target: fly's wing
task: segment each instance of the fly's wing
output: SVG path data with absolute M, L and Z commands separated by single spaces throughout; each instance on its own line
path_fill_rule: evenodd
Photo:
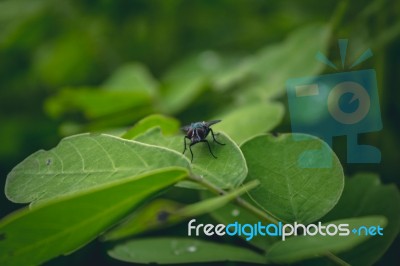
M 206 123 L 208 127 L 212 126 L 212 125 L 220 122 L 223 120 L 211 120 L 213 121 L 204 122 Z

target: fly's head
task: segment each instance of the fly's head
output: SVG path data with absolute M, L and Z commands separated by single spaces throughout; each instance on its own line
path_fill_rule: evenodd
M 196 123 L 192 123 L 188 128 L 186 132 L 186 136 L 191 139 L 191 143 L 196 143 L 201 141 L 205 139 L 208 134 L 209 130 L 208 126 L 204 123 L 206 122 L 194 122 Z

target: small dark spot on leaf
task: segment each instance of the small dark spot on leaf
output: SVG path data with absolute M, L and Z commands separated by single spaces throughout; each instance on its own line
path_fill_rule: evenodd
M 0 241 L 7 239 L 6 238 L 6 237 L 5 233 L 0 233 Z
M 157 220 L 160 222 L 165 222 L 167 221 L 169 216 L 170 216 L 170 213 L 166 211 L 162 210 L 158 212 L 157 215 Z
M 279 133 L 274 131 L 273 133 L 272 131 L 272 135 L 275 137 L 278 137 L 279 135 Z
M 52 159 L 48 158 L 50 159 L 47 159 L 46 164 L 48 166 L 52 163 Z

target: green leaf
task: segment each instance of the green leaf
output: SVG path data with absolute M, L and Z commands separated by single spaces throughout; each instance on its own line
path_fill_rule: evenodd
M 173 201 L 161 199 L 156 200 L 149 204 L 132 215 L 132 217 L 116 228 L 105 235 L 103 240 L 115 240 L 127 237 L 153 229 L 163 227 L 181 222 L 189 217 L 195 217 L 212 211 L 222 207 L 237 197 L 259 185 L 259 182 L 255 180 L 223 195 L 215 197 L 182 207 L 182 204 Z
M 197 98 L 208 89 L 209 81 L 209 77 L 208 77 L 210 69 L 201 59 L 201 53 L 200 55 L 189 57 L 189 58 L 173 67 L 162 79 L 164 86 L 161 93 L 162 99 L 160 102 L 163 113 L 173 114 L 182 110 L 188 106 Z
M 107 79 L 102 85 L 102 87 L 108 90 L 121 90 L 140 91 L 144 92 L 149 95 L 154 96 L 157 94 L 157 90 L 159 85 L 157 79 L 156 81 L 149 71 L 146 66 L 140 63 L 130 63 L 122 66 L 113 72 L 112 76 Z
M 0 241 L 0 264 L 9 266 L 16 265 L 37 265 L 57 256 L 71 252 L 89 242 L 129 212 L 135 206 L 144 199 L 186 177 L 188 173 L 185 169 L 171 168 L 138 176 L 134 176 L 99 187 L 42 204 L 31 209 L 27 208 L 9 215 L 0 222 L 0 233 L 2 237 Z
M 221 261 L 232 261 L 258 263 L 265 263 L 266 259 L 261 255 L 250 250 L 224 244 L 219 244 L 211 242 L 200 240 L 185 238 L 150 238 L 134 240 L 118 245 L 107 253 L 112 257 L 119 260 L 135 263 L 155 263 L 162 264 L 185 263 L 199 263 Z
M 282 104 L 277 102 L 269 102 L 267 103 L 257 103 L 237 108 L 233 111 L 225 115 L 219 116 L 217 117 L 224 122 L 215 125 L 212 127 L 216 130 L 222 131 L 228 134 L 235 142 L 240 144 L 245 140 L 255 135 L 268 132 L 280 123 L 283 118 L 284 112 L 284 108 Z
M 349 252 L 341 253 L 341 257 L 353 265 L 373 265 L 383 255 L 398 235 L 400 231 L 400 199 L 400 194 L 397 187 L 393 184 L 385 185 L 381 184 L 379 177 L 374 174 L 360 173 L 351 178 L 347 178 L 342 196 L 337 205 L 324 217 L 324 221 L 336 219 L 341 219 L 347 217 L 355 217 L 371 215 L 381 215 L 386 217 L 388 221 L 388 225 L 384 230 L 384 235 L 378 238 L 376 237 L 368 239 L 368 240 Z
M 331 33 L 331 28 L 325 25 L 315 24 L 304 27 L 303 26 L 289 35 L 285 41 L 279 44 L 268 46 L 255 54 L 251 60 L 253 64 L 251 68 L 251 72 L 255 79 L 254 84 L 247 86 L 245 90 L 240 90 L 239 98 L 266 99 L 283 95 L 285 91 L 285 83 L 288 79 L 297 77 L 318 75 L 323 70 L 325 66 L 315 59 L 316 52 L 326 53 L 329 46 L 329 41 Z M 244 63 L 249 64 L 246 60 Z
M 290 222 L 310 223 L 322 217 L 335 206 L 342 192 L 344 180 L 343 171 L 342 167 L 338 159 L 326 143 L 315 137 L 303 134 L 283 134 L 276 137 L 271 135 L 261 135 L 253 138 L 245 142 L 241 147 L 249 168 L 248 180 L 259 179 L 262 185 L 255 189 L 249 193 L 251 197 L 262 209 L 276 217 L 281 221 Z M 300 164 L 300 159 L 308 158 L 306 162 L 311 163 L 322 160 L 318 153 L 308 153 L 309 157 L 301 157 L 306 151 L 322 149 L 328 152 L 332 159 L 332 165 L 328 168 L 305 168 L 305 165 Z M 303 142 L 295 139 L 295 138 L 304 138 Z
M 122 138 L 129 139 L 133 139 L 139 135 L 146 132 L 148 130 L 155 127 L 160 127 L 163 135 L 170 135 L 178 132 L 180 124 L 180 122 L 174 118 L 166 116 L 159 114 L 154 114 L 144 118 L 138 122 L 130 129 L 121 136 Z
M 134 212 L 128 219 L 118 226 L 105 234 L 102 238 L 102 240 L 107 241 L 111 241 L 121 239 L 151 230 L 168 226 L 174 224 L 176 220 L 171 220 L 171 214 L 173 213 L 182 207 L 181 203 L 165 199 L 155 199 L 155 200 L 145 205 L 139 209 Z
M 234 199 L 247 192 L 251 190 L 261 183 L 257 180 L 253 180 L 237 189 L 218 197 L 211 198 L 207 200 L 204 200 L 194 204 L 192 204 L 183 208 L 176 213 L 176 215 L 186 217 L 191 217 L 196 216 L 212 211 L 221 207 L 225 205 Z
M 109 135 L 82 134 L 64 138 L 58 146 L 48 151 L 39 151 L 33 154 L 20 163 L 8 174 L 5 189 L 6 195 L 11 201 L 23 203 L 52 198 L 68 193 L 84 190 L 102 184 L 131 176 L 138 175 L 155 169 L 173 166 L 190 167 L 188 161 L 178 153 L 164 148 L 127 140 Z
M 256 216 L 252 213 L 246 209 L 241 207 L 234 203 L 228 203 L 217 210 L 210 213 L 213 218 L 220 223 L 225 224 L 225 225 L 237 222 L 240 224 L 256 224 L 260 221 L 260 217 Z M 251 240 L 246 240 L 248 243 L 263 250 L 268 250 L 272 243 L 274 243 L 280 239 L 273 237 L 267 237 L 259 235 L 254 235 Z M 213 195 L 208 191 L 202 191 L 201 195 L 203 199 L 208 199 Z M 250 201 L 246 195 L 242 195 L 241 198 L 250 202 Z M 249 236 L 244 235 L 240 235 L 241 239 L 245 239 Z
M 226 144 L 224 146 L 214 143 L 210 137 L 209 138 L 210 145 L 213 152 L 218 158 L 216 159 L 210 154 L 207 146 L 205 143 L 199 143 L 191 147 L 195 158 L 194 159 L 191 165 L 193 173 L 205 179 L 218 187 L 226 189 L 229 188 L 234 188 L 240 185 L 246 177 L 247 173 L 247 169 L 246 162 L 240 149 L 228 136 L 223 133 L 221 133 L 216 137 L 219 142 Z M 162 135 L 159 128 L 155 128 L 139 136 L 135 140 L 137 141 L 168 148 L 176 151 L 182 153 L 184 146 L 184 140 L 183 135 L 166 137 Z M 202 187 L 191 182 L 185 181 L 178 184 L 179 186 L 191 188 L 202 188 Z M 190 157 L 190 152 L 188 147 L 186 153 L 189 163 Z
M 63 88 L 57 95 L 50 98 L 46 101 L 45 106 L 47 113 L 54 117 L 59 117 L 64 114 L 72 111 L 81 112 L 89 119 L 103 118 L 108 115 L 114 115 L 133 110 L 140 115 L 153 111 L 153 100 L 158 92 L 158 83 L 151 75 L 144 65 L 137 63 L 132 63 L 123 66 L 116 70 L 113 75 L 106 80 L 102 86 L 98 88 L 81 87 Z
M 241 58 L 219 58 L 223 60 L 221 60 L 219 68 L 211 74 L 211 78 L 212 84 L 215 90 L 220 92 L 224 92 L 228 90 L 233 88 L 237 84 L 241 84 L 244 80 L 250 76 L 253 64 L 253 57 L 249 56 Z
M 349 224 L 349 235 L 345 236 L 341 236 L 338 234 L 331 236 L 318 234 L 314 236 L 300 236 L 288 238 L 287 240 L 278 242 L 272 246 L 267 254 L 267 258 L 270 262 L 279 263 L 290 263 L 306 259 L 325 255 L 329 252 L 336 254 L 353 248 L 369 238 L 380 238 L 380 236 L 367 236 L 363 234 L 358 235 L 351 232 L 353 228 L 357 229 L 363 226 L 367 227 L 380 225 L 383 229 L 387 222 L 384 216 L 369 216 L 371 217 L 353 218 L 345 219 L 327 223 L 322 225 L 335 224 L 335 225 L 344 224 Z
M 82 112 L 86 118 L 91 119 L 103 117 L 107 115 L 115 114 L 134 109 L 145 108 L 149 109 L 152 102 L 151 96 L 147 93 L 142 91 L 120 90 L 109 90 L 84 87 L 78 87 L 76 88 L 63 88 L 57 95 L 46 100 L 45 105 L 46 112 L 53 117 L 59 117 L 64 114 L 73 111 L 78 112 Z

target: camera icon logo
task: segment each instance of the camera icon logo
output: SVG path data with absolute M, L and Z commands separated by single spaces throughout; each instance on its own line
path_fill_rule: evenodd
M 347 163 L 379 163 L 381 159 L 381 153 L 375 146 L 358 144 L 358 135 L 362 133 L 374 132 L 382 129 L 382 125 L 375 70 L 371 69 L 336 73 L 310 77 L 305 77 L 289 79 L 286 83 L 292 132 L 305 133 L 319 137 L 332 147 L 333 137 L 338 136 L 347 136 Z M 301 167 L 310 168 L 324 168 L 331 167 L 332 163 L 331 152 L 323 147 L 319 150 L 310 150 L 303 152 L 299 161 Z M 347 47 L 347 40 L 339 40 L 343 68 L 345 59 L 345 51 Z M 372 56 L 372 52 L 368 49 L 350 68 Z M 317 59 L 337 69 L 334 64 L 321 54 L 317 54 Z M 306 160 L 310 156 L 319 160 Z M 295 139 L 300 141 L 305 139 Z
M 339 122 L 345 124 L 354 124 L 358 122 L 364 118 L 368 113 L 370 109 L 370 98 L 368 93 L 360 84 L 350 81 L 340 83 L 333 88 L 329 94 L 328 99 L 328 109 L 331 116 Z M 339 102 L 341 97 L 350 92 L 353 96 L 349 104 L 357 100 L 359 101 L 358 108 L 354 112 L 348 113 L 344 111 L 340 108 Z

